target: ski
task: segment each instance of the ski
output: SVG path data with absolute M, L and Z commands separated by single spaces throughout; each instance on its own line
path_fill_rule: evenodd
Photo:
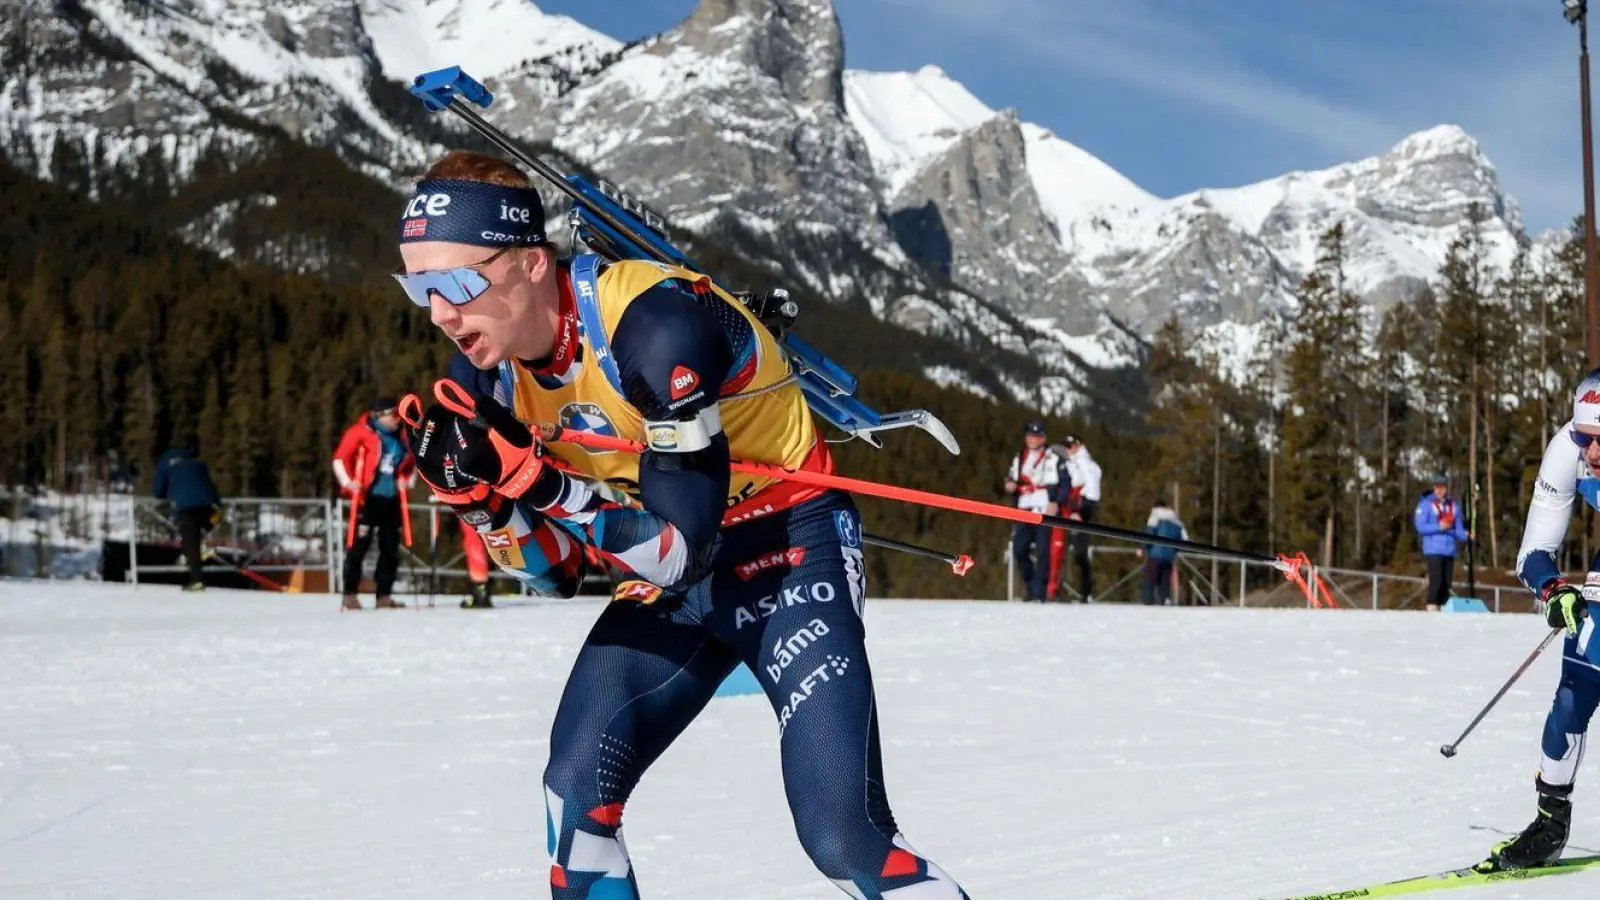
M 1457 888 L 1465 888 L 1509 881 L 1524 880 L 1600 867 L 1600 856 L 1582 856 L 1563 859 L 1549 866 L 1484 873 L 1470 867 L 1356 888 L 1282 898 L 1279 900 L 1355 900 L 1359 898 L 1384 898 Z

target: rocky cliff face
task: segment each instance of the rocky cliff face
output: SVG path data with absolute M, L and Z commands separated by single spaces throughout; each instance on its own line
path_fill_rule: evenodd
M 1013 308 L 1032 314 L 1059 314 L 1062 326 L 1075 333 L 1095 328 L 1096 315 L 1084 296 L 1086 286 L 1057 238 L 1054 224 L 1044 210 L 1028 169 L 1027 143 L 1014 113 L 1007 110 L 960 135 L 943 151 L 915 171 L 889 201 L 895 238 L 908 254 L 941 274 L 987 297 L 1008 297 Z M 1048 298 L 1063 298 L 1061 303 L 1050 303 Z
M 707 0 L 679 27 L 633 48 L 613 64 L 573 89 L 532 133 L 603 171 L 613 172 L 676 221 L 694 229 L 727 215 L 758 231 L 790 225 L 824 234 L 847 233 L 880 247 L 889 246 L 867 158 L 840 104 L 843 44 L 831 4 L 814 0 Z

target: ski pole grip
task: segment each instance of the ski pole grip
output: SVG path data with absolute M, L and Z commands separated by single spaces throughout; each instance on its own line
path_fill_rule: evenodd
M 430 111 L 441 111 L 447 108 L 452 100 L 458 95 L 467 101 L 484 108 L 490 107 L 494 96 L 484 85 L 464 72 L 458 65 L 447 68 L 426 72 L 415 77 L 409 89 L 411 93 L 419 98 Z

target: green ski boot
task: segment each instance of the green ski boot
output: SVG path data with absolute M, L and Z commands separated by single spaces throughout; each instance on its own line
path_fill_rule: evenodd
M 1537 779 L 1538 805 L 1536 819 L 1516 837 L 1496 845 L 1491 852 L 1490 857 L 1476 867 L 1479 871 L 1486 872 L 1533 868 L 1548 865 L 1559 859 L 1567 843 L 1571 821 L 1571 786 L 1556 787 Z
M 467 599 L 462 601 L 460 605 L 462 609 L 494 609 L 490 594 L 490 587 L 488 583 L 473 583 L 471 591 L 471 596 Z

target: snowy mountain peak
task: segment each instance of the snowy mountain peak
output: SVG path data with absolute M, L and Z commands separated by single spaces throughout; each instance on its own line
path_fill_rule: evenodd
M 844 73 L 845 111 L 866 145 L 873 167 L 884 184 L 887 197 L 897 194 L 921 169 L 943 153 L 964 134 L 995 116 L 995 112 L 937 67 L 927 65 L 917 72 L 873 72 L 851 69 Z
M 1474 207 L 1490 219 L 1499 220 L 1509 234 L 1523 230 L 1517 203 L 1501 189 L 1497 172 L 1474 138 L 1458 126 L 1445 124 L 1412 134 L 1381 156 L 1329 169 L 1328 188 L 1354 190 L 1362 209 L 1394 221 L 1430 227 L 1455 227 L 1468 220 Z
M 975 97 L 964 85 L 952 78 L 939 66 L 927 65 L 915 72 L 878 72 L 851 70 L 845 74 L 847 85 L 854 81 L 860 95 L 873 97 L 881 102 L 894 101 L 898 106 L 895 112 L 905 130 L 941 131 L 946 130 L 964 131 L 975 127 L 994 115 L 994 110 Z
M 1414 158 L 1462 154 L 1482 156 L 1481 149 L 1476 139 L 1459 126 L 1452 124 L 1442 124 L 1409 135 L 1396 144 L 1386 155 L 1407 158 Z
M 1158 201 L 1156 197 L 1143 189 L 1102 160 L 1072 143 L 1061 139 L 1049 130 L 1032 123 L 1023 123 L 1023 132 L 1027 145 L 1029 171 L 1046 213 L 1059 228 L 1076 219 L 1095 215 L 1108 208 L 1128 210 L 1147 206 Z
M 603 53 L 619 50 L 621 43 L 566 16 L 545 13 L 529 0 L 362 0 L 362 14 L 384 76 L 407 82 L 419 72 L 460 64 L 478 78 L 495 77 L 511 71 L 526 61 L 544 58 L 584 45 Z
M 708 58 L 754 69 L 779 82 L 786 97 L 795 102 L 837 104 L 840 100 L 844 53 L 842 32 L 831 0 L 701 0 L 686 21 L 665 36 L 660 52 L 684 46 Z
M 999 116 L 1017 119 L 1015 109 L 995 111 L 937 66 L 928 65 L 915 72 L 872 72 L 852 69 L 845 73 L 845 101 L 848 115 L 864 141 L 888 198 L 894 198 L 927 166 L 937 162 L 959 139 Z M 1036 124 L 1021 121 L 1029 174 L 1046 215 L 1059 228 L 1104 206 L 1127 208 L 1153 203 L 1157 199 L 1093 155 Z

